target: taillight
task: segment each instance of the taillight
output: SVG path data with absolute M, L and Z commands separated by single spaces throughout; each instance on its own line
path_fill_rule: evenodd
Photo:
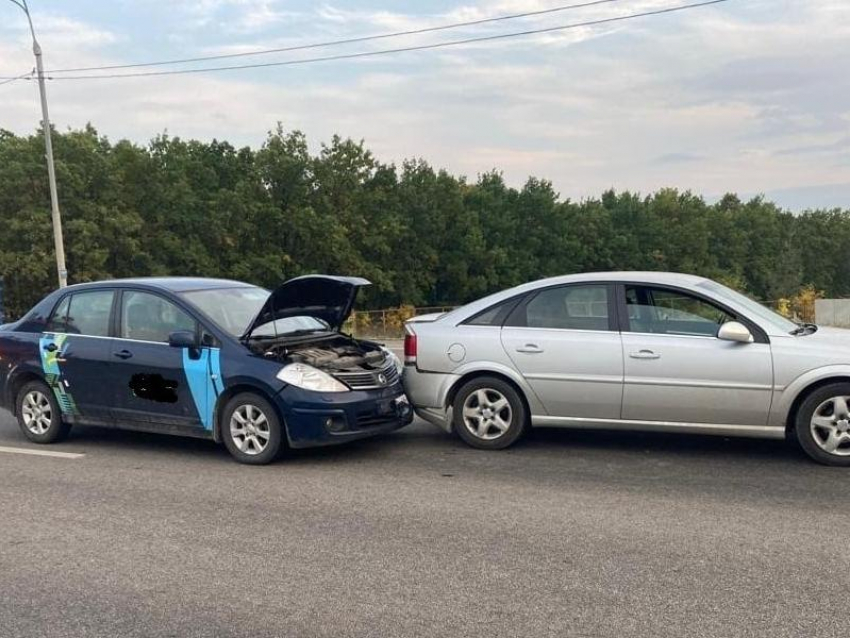
M 404 345 L 404 352 L 405 364 L 415 364 L 417 360 L 417 336 L 408 332 L 405 336 Z

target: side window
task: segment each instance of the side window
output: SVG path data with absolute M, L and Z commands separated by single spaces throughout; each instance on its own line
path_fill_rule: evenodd
M 64 326 L 57 327 L 57 331 L 74 334 L 105 337 L 109 336 L 109 327 L 111 311 L 114 297 L 114 291 L 109 290 L 74 293 L 68 299 L 68 306 L 65 310 Z M 63 302 L 57 310 L 57 320 L 61 317 Z
M 630 331 L 637 332 L 677 335 L 706 336 L 715 336 L 722 324 L 734 318 L 720 308 L 699 298 L 680 291 L 640 286 L 626 286 L 626 301 L 629 317 Z
M 607 285 L 587 285 L 585 286 L 569 286 L 544 290 L 539 293 L 526 304 L 524 315 L 525 320 L 521 325 L 538 328 L 609 331 L 608 290 Z M 516 324 L 515 312 L 511 322 Z M 518 320 L 523 321 L 521 315 Z
M 186 330 L 191 331 L 196 331 L 196 321 L 184 311 L 169 301 L 155 294 L 133 291 L 124 291 L 122 299 L 121 325 L 120 337 L 135 340 L 167 343 L 169 335 L 173 332 Z
M 520 301 L 521 297 L 517 297 L 496 304 L 488 309 L 483 311 L 464 322 L 466 325 L 483 326 L 501 326 L 504 322 L 507 316 L 516 305 Z
M 66 329 L 68 312 L 70 304 L 71 296 L 69 295 L 64 297 L 54 311 L 46 327 L 46 332 L 61 333 L 65 333 Z

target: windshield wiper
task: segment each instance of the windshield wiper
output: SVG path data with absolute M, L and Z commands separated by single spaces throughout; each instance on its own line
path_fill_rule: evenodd
M 271 340 L 283 337 L 289 337 L 328 332 L 328 329 L 324 328 L 315 328 L 311 329 L 301 329 L 293 331 L 279 333 L 276 335 L 253 335 L 249 338 L 252 340 Z
M 301 329 L 284 333 L 280 333 L 279 336 L 296 336 L 316 333 L 327 332 L 327 328 L 314 328 L 312 329 Z

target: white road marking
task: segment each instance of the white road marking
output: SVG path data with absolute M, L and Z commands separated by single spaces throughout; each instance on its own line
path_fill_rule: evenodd
M 53 457 L 57 458 L 74 459 L 82 458 L 86 454 L 77 453 L 59 452 L 26 448 L 6 447 L 0 446 L 0 453 L 6 453 Z

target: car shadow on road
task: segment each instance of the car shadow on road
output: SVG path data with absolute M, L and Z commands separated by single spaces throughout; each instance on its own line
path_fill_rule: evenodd
M 375 464 L 403 460 L 413 466 L 427 467 L 435 459 L 454 459 L 471 467 L 494 467 L 503 472 L 524 473 L 526 467 L 544 464 L 548 467 L 590 467 L 594 465 L 636 467 L 649 463 L 656 467 L 689 465 L 694 470 L 712 471 L 721 466 L 735 474 L 757 471 L 769 474 L 810 474 L 815 471 L 844 472 L 844 468 L 824 468 L 809 460 L 794 443 L 785 441 L 683 434 L 558 428 L 540 428 L 532 430 L 524 440 L 508 450 L 483 451 L 470 448 L 457 437 L 420 423 L 394 433 L 338 445 L 298 450 L 287 450 L 279 462 L 280 466 L 311 464 Z M 189 454 L 196 458 L 229 460 L 225 447 L 208 440 L 126 430 L 85 426 L 73 428 L 68 444 L 75 451 L 134 451 L 147 454 L 160 453 L 167 456 Z M 4 436 L 4 443 L 12 443 Z
M 686 434 L 556 428 L 533 429 L 521 442 L 506 450 L 479 450 L 469 447 L 457 437 L 426 425 L 417 425 L 398 432 L 375 438 L 336 446 L 290 451 L 287 457 L 288 462 L 307 463 L 374 462 L 405 457 L 408 463 L 427 466 L 436 458 L 456 458 L 459 464 L 483 469 L 490 466 L 501 472 L 522 472 L 537 465 L 573 467 L 577 465 L 609 467 L 613 464 L 629 467 L 650 464 L 657 467 L 686 465 L 711 471 L 720 466 L 733 468 L 733 473 L 764 472 L 791 473 L 816 469 L 836 470 L 814 464 L 794 443 L 787 441 Z
M 850 502 L 845 479 L 848 469 L 820 466 L 809 459 L 793 443 L 785 441 L 697 435 L 546 428 L 532 431 L 524 441 L 504 451 L 483 451 L 470 448 L 457 437 L 419 426 L 400 432 L 338 448 L 319 448 L 292 453 L 284 462 L 285 466 L 359 465 L 367 472 L 382 468 L 383 463 L 395 464 L 387 478 L 400 473 L 423 481 L 436 480 L 456 481 L 466 490 L 504 485 L 508 489 L 523 487 L 567 493 L 586 490 L 603 493 L 620 492 L 639 498 L 646 496 L 760 504 L 765 503 L 801 509 L 824 507 L 824 503 Z
M 794 464 L 811 463 L 793 442 L 784 440 L 713 436 L 708 435 L 608 430 L 590 430 L 559 428 L 538 428 L 531 431 L 524 444 L 528 449 L 548 449 L 569 448 L 573 451 L 581 450 L 590 453 L 644 454 L 673 455 L 685 458 L 707 458 L 713 456 L 721 456 L 725 459 L 739 458 L 743 461 L 771 461 Z
M 416 481 L 458 481 L 467 486 L 500 484 L 559 490 L 620 490 L 624 493 L 747 501 L 755 503 L 774 502 L 800 508 L 817 507 L 817 502 L 850 502 L 845 486 L 848 469 L 823 467 L 809 460 L 792 442 L 677 434 L 543 428 L 534 430 L 518 445 L 502 451 L 474 450 L 455 437 L 421 422 L 397 432 L 344 445 L 286 451 L 279 461 L 261 471 L 284 475 L 289 471 L 312 471 L 333 472 L 336 468 L 356 471 L 386 481 L 403 476 Z M 223 447 L 207 440 L 95 427 L 75 427 L 68 442 L 67 451 L 85 452 L 92 458 L 104 453 L 134 464 L 141 459 L 164 468 L 183 463 L 204 463 L 213 472 L 243 472 Z M 14 434 L 3 428 L 0 445 L 12 444 Z
M 685 434 L 603 430 L 586 430 L 563 428 L 537 428 L 532 430 L 524 440 L 508 450 L 496 451 L 479 451 L 468 447 L 457 437 L 424 425 L 411 427 L 397 432 L 342 444 L 303 449 L 287 450 L 284 457 L 291 461 L 318 462 L 339 462 L 347 459 L 362 461 L 372 455 L 377 461 L 388 454 L 415 448 L 419 451 L 441 454 L 499 455 L 514 457 L 532 457 L 569 454 L 572 458 L 584 456 L 589 460 L 602 455 L 610 458 L 613 454 L 625 461 L 630 456 L 653 455 L 658 458 L 687 460 L 721 458 L 726 462 L 786 464 L 810 466 L 812 462 L 792 443 L 787 441 Z M 167 452 L 188 451 L 225 457 L 227 453 L 223 446 L 208 440 L 137 431 L 86 426 L 76 426 L 69 442 L 102 446 L 123 446 Z

